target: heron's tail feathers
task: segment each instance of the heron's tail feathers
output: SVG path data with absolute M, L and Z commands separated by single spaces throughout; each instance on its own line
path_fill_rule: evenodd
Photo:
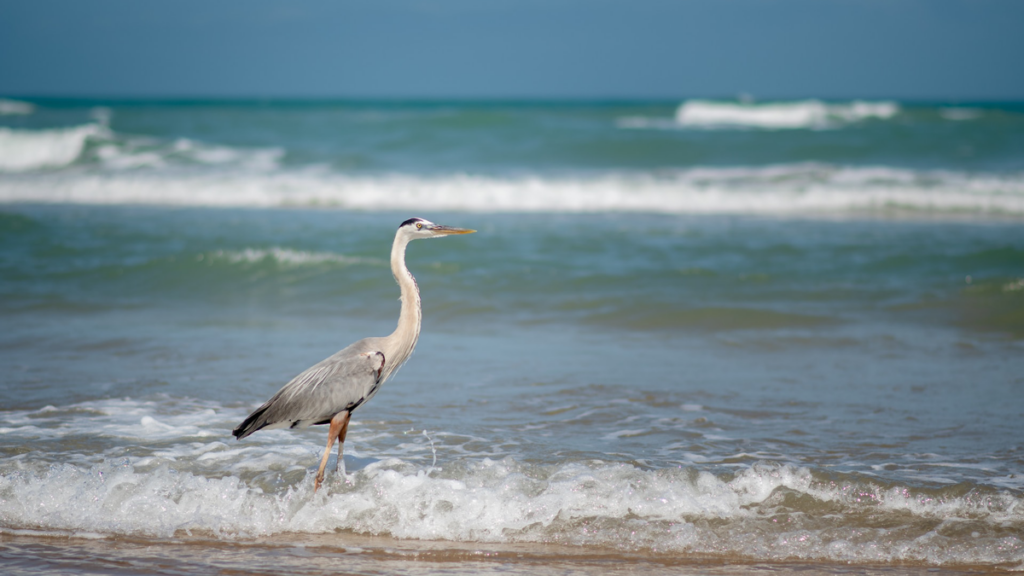
M 268 424 L 267 419 L 263 417 L 268 407 L 264 405 L 251 414 L 240 424 L 233 430 L 232 434 L 239 440 L 248 436 L 264 427 Z

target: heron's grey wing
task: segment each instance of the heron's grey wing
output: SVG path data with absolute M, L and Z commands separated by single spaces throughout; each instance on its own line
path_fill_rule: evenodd
M 239 440 L 262 428 L 303 427 L 328 421 L 335 415 L 344 410 L 353 410 L 371 396 L 380 384 L 386 359 L 380 350 L 362 350 L 358 347 L 353 346 L 343 350 L 308 369 L 294 378 L 236 428 L 233 433 Z

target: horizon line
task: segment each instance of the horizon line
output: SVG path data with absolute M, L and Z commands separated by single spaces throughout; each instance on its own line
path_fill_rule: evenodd
M 251 104 L 272 103 L 336 103 L 359 104 L 481 104 L 490 105 L 513 104 L 553 105 L 566 104 L 617 105 L 642 104 L 676 104 L 690 100 L 704 100 L 758 103 L 816 100 L 827 102 L 871 101 L 892 101 L 911 104 L 1024 104 L 1024 96 L 1016 98 L 975 98 L 864 96 L 827 97 L 810 95 L 775 96 L 759 98 L 749 94 L 632 97 L 620 96 L 386 96 L 322 95 L 226 95 L 94 94 L 32 94 L 0 93 L 0 99 L 29 101 L 119 103 L 243 103 Z

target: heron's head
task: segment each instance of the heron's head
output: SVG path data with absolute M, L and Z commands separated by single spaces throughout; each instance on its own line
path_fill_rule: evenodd
M 458 228 L 435 224 L 422 218 L 413 217 L 403 222 L 399 227 L 398 233 L 405 236 L 410 240 L 414 239 L 435 238 L 449 235 L 466 234 L 475 232 L 475 230 Z

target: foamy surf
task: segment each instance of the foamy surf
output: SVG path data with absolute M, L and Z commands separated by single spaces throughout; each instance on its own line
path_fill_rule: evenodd
M 630 465 L 594 461 L 543 466 L 523 464 L 512 459 L 444 462 L 435 467 L 417 466 L 396 458 L 372 463 L 343 477 L 333 474 L 322 491 L 313 493 L 311 468 L 316 455 L 309 455 L 301 479 L 270 492 L 235 476 L 203 473 L 170 465 L 138 466 L 131 457 L 92 465 L 56 464 L 39 471 L 27 462 L 7 463 L 0 479 L 0 508 L 5 532 L 24 530 L 52 533 L 169 538 L 190 534 L 240 540 L 279 534 L 323 534 L 342 531 L 407 539 L 465 542 L 566 544 L 631 552 L 645 550 L 661 554 L 694 554 L 782 561 L 801 560 L 866 563 L 921 562 L 933 565 L 1018 565 L 1024 562 L 1024 544 L 1019 535 L 1024 523 L 1021 498 L 1006 492 L 914 489 L 853 478 L 830 479 L 805 468 L 764 464 L 738 469 L 735 475 L 720 476 L 692 469 L 642 470 Z M 963 533 L 970 535 L 971 546 L 963 545 Z
M 619 172 L 571 176 L 494 176 L 457 174 L 433 176 L 394 174 L 358 176 L 312 169 L 251 173 L 247 171 L 131 173 L 41 174 L 29 179 L 0 179 L 0 202 L 256 207 L 321 206 L 354 209 L 400 209 L 505 212 L 629 212 L 678 214 L 859 215 L 866 214 L 1024 216 L 1024 174 L 978 174 L 937 170 L 922 171 L 881 167 L 846 167 L 812 164 L 798 164 L 753 168 L 694 168 L 654 174 Z
M 313 493 L 312 481 L 320 450 L 320 435 L 272 431 L 246 442 L 232 442 L 228 430 L 246 411 L 203 401 L 165 399 L 145 401 L 127 399 L 87 402 L 68 407 L 4 412 L 0 435 L 28 449 L 0 460 L 0 533 L 174 538 L 191 535 L 243 540 L 277 535 L 330 534 L 339 531 L 404 539 L 505 544 L 523 543 L 558 544 L 628 552 L 784 561 L 801 560 L 864 563 L 920 562 L 930 565 L 1019 565 L 1024 562 L 1024 502 L 1018 492 L 979 485 L 911 486 L 862 474 L 843 474 L 794 465 L 765 462 L 714 472 L 693 467 L 652 468 L 591 458 L 550 463 L 524 462 L 510 456 L 495 459 L 434 450 L 435 432 L 388 439 L 393 455 L 366 453 L 366 439 L 382 432 L 365 422 L 353 428 L 346 456 L 347 473 L 332 473 L 321 491 Z M 63 443 L 71 437 L 108 447 L 86 455 Z

